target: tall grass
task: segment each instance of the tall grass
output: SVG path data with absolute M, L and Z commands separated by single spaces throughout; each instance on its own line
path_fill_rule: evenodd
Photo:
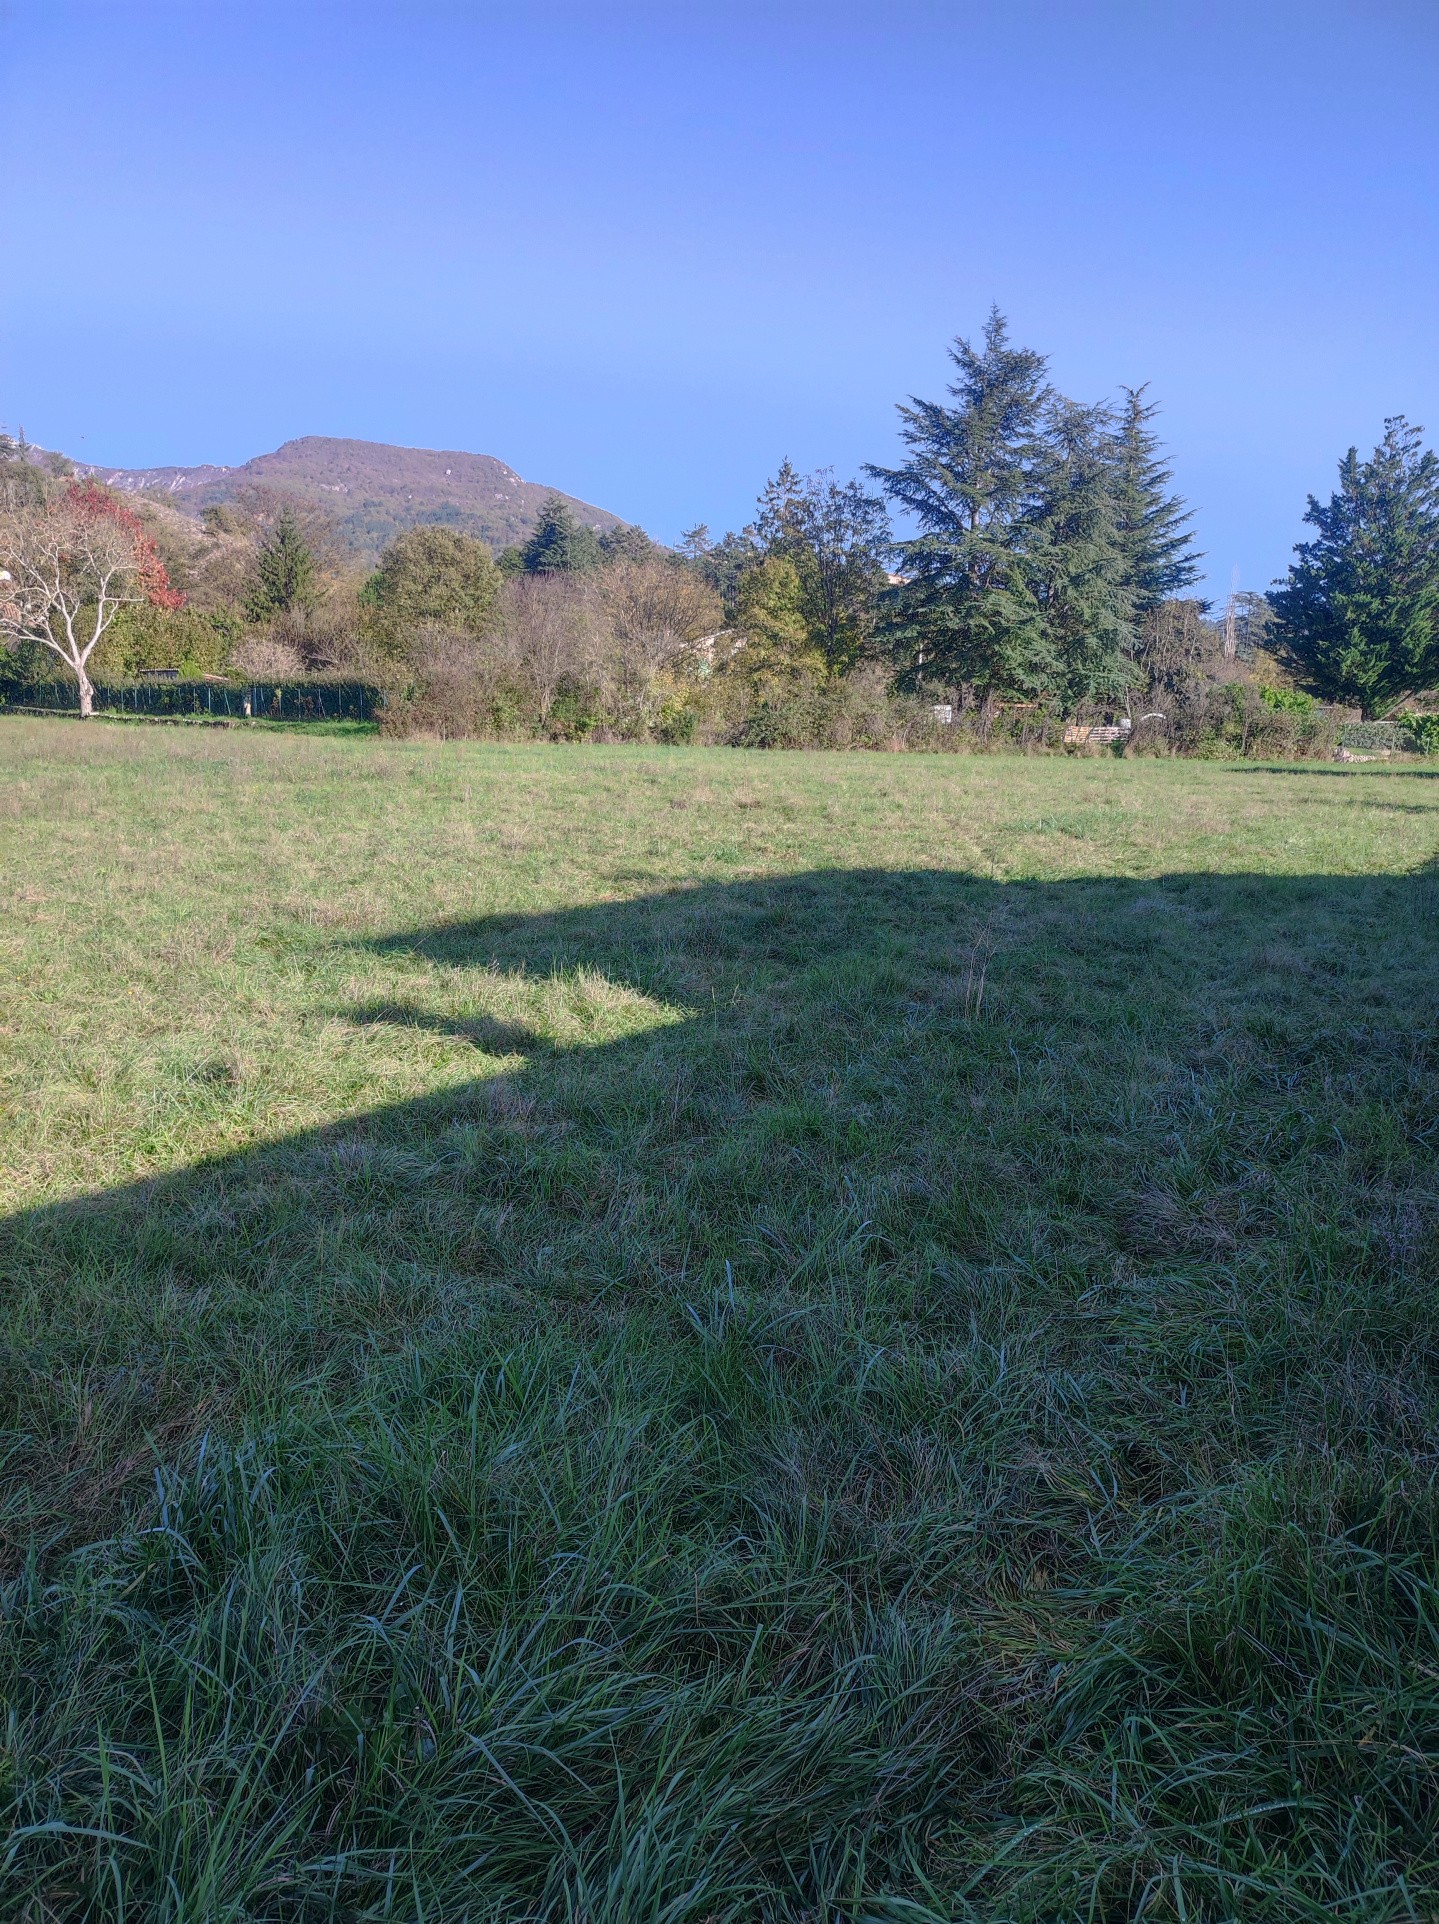
M 15 1918 L 314 1919 L 1414 1919 L 1435 1909 L 1439 1662 L 1435 1340 L 1439 785 L 1422 777 L 1014 762 L 876 762 L 727 753 L 424 749 L 351 742 L 84 739 L 57 723 L 5 731 L 7 1219 L 4 1225 L 0 1908 Z

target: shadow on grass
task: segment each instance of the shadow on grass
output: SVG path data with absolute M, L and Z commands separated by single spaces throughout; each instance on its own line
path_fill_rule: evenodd
M 397 1874 L 427 1915 L 811 1917 L 966 1888 L 991 1916 L 1132 1915 L 1162 1878 L 1189 1915 L 1371 1915 L 1376 1890 L 1435 1890 L 1430 1759 L 1437 1754 L 1435 1559 L 1439 888 L 1435 878 L 1212 876 L 1001 884 L 940 872 L 829 871 L 397 933 L 371 946 L 392 971 L 391 993 L 344 1013 L 467 1041 L 489 1065 L 460 1086 L 4 1225 L 5 1553 L 15 1576 L 0 1684 L 20 1719 L 11 1779 L 27 1901 L 127 1880 L 134 1915 L 165 1892 L 245 1915 L 381 1916 Z M 203 1861 L 179 1848 L 218 1808 L 245 1813 Z M 128 1759 L 120 1793 L 90 1763 L 100 1725 Z M 124 1849 L 123 1874 L 60 1822 Z M 256 1719 L 257 1757 L 236 1742 L 234 1703 Z
M 1340 1144 L 1371 1127 L 1409 1141 L 1418 1088 L 1428 1090 L 1439 928 L 1434 879 L 1183 875 L 1002 885 L 945 872 L 821 871 L 775 881 L 710 884 L 553 913 L 417 928 L 367 945 L 394 966 L 394 994 L 341 1011 L 359 1026 L 396 1025 L 464 1040 L 489 1059 L 486 1074 L 432 1097 L 390 1105 L 159 1179 L 14 1217 L 3 1225 L 0 1266 L 11 1308 L 10 1380 L 21 1406 L 47 1381 L 165 1423 L 241 1409 L 328 1369 L 485 1320 L 594 1319 L 600 1305 L 702 1294 L 726 1279 L 802 1292 L 850 1275 L 886 1279 L 908 1302 L 960 1266 L 1001 1260 L 1093 1285 L 1125 1260 L 1163 1257 L 1287 1275 L 1320 1229 L 1273 1206 L 1286 1170 L 1328 1182 Z M 1376 1179 L 1352 1172 L 1324 1199 L 1325 1235 L 1367 1262 Z

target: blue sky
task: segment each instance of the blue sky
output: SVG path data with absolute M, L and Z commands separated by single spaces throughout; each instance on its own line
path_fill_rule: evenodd
M 1184 0 L 914 4 L 527 5 L 195 0 L 183 5 L 0 0 L 0 420 L 75 455 L 117 465 L 240 460 L 307 432 L 485 451 L 673 538 L 695 520 L 737 526 L 781 457 L 847 473 L 896 455 L 894 401 L 943 388 L 949 338 L 978 331 L 993 300 L 1079 399 L 1148 380 L 1206 551 L 1211 587 L 1264 586 L 1285 563 L 1309 489 L 1326 489 L 1345 445 L 1373 446 L 1386 413 L 1405 411 L 1439 436 L 1439 6 L 1432 0 Z

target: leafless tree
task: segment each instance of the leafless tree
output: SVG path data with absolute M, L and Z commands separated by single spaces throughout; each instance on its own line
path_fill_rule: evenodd
M 427 621 L 410 633 L 405 660 L 386 709 L 386 725 L 389 732 L 434 734 L 446 739 L 503 734 L 513 723 L 516 696 L 525 683 L 513 646 L 501 632 L 478 637 L 472 631 Z M 392 658 L 387 667 L 392 676 L 397 668 Z
M 202 523 L 174 508 L 169 502 L 142 495 L 129 501 L 155 543 L 173 587 L 184 592 L 188 609 L 202 613 L 224 608 L 242 600 L 253 574 L 256 542 L 252 533 L 225 509 L 208 511 Z
M 312 606 L 298 607 L 275 617 L 268 626 L 267 639 L 293 653 L 305 671 L 324 671 L 353 665 L 367 654 L 361 643 L 359 618 L 354 595 L 333 589 Z
M 604 616 L 598 597 L 588 580 L 558 575 L 522 577 L 507 584 L 501 600 L 497 645 L 507 649 L 533 692 L 540 725 L 547 725 L 556 700 L 567 680 L 583 680 L 593 673 L 604 642 Z
M 304 664 L 297 650 L 283 642 L 264 635 L 246 637 L 230 651 L 228 666 L 235 672 L 255 679 L 292 678 L 304 673 Z
M 717 593 L 692 571 L 659 559 L 623 560 L 606 569 L 601 581 L 601 601 L 613 639 L 618 668 L 630 694 L 645 699 L 658 676 L 676 666 L 704 639 L 722 627 L 723 609 Z
M 1192 599 L 1169 599 L 1145 617 L 1139 639 L 1137 663 L 1142 679 L 1139 692 L 1150 707 L 1167 712 L 1173 702 L 1186 697 L 1204 681 L 1229 681 L 1238 673 L 1228 649 L 1225 627 L 1208 619 L 1203 603 Z
M 53 652 L 74 673 L 78 686 L 80 715 L 93 714 L 93 687 L 87 671 L 88 660 L 122 608 L 145 600 L 140 560 L 132 534 L 114 519 L 87 513 L 64 499 L 12 512 L 0 521 L 0 576 L 0 624 L 0 632 L 12 642 L 34 642 Z

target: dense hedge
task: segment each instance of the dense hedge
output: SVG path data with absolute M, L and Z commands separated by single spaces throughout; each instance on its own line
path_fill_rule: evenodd
M 359 682 L 314 680 L 254 683 L 231 683 L 208 680 L 97 683 L 93 692 L 96 711 L 161 716 L 206 716 L 287 720 L 372 720 L 384 698 L 373 686 Z M 0 685 L 0 706 L 70 712 L 78 710 L 78 685 L 72 681 Z

